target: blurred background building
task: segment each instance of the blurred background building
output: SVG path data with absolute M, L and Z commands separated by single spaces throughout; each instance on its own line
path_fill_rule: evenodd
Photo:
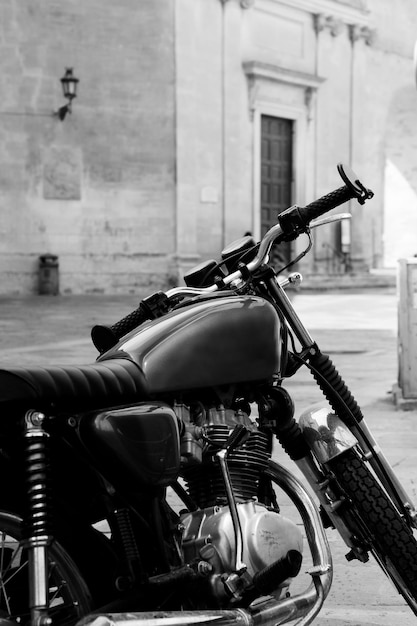
M 124 293 L 175 283 L 184 270 L 207 258 L 218 258 L 223 247 L 249 230 L 258 238 L 276 221 L 277 213 L 293 203 L 304 204 L 342 184 L 335 165 L 340 161 L 349 163 L 376 195 L 364 208 L 355 203 L 342 209 L 352 212 L 352 221 L 329 225 L 315 232 L 314 251 L 298 265 L 305 275 L 363 275 L 375 268 L 394 267 L 399 256 L 417 253 L 417 104 L 412 61 L 417 25 L 416 0 L 379 0 L 147 0 L 65 0 L 2 0 L 0 13 L 0 294 L 37 292 L 39 256 L 48 253 L 58 255 L 61 293 L 105 292 Z M 79 80 L 78 95 L 64 121 L 54 114 L 63 104 L 59 80 L 68 66 Z

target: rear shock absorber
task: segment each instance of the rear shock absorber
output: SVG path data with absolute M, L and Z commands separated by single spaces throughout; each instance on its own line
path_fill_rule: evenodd
M 22 544 L 27 549 L 29 573 L 29 605 L 33 624 L 45 625 L 50 622 L 47 614 L 49 601 L 48 592 L 48 581 L 49 577 L 48 566 L 48 547 L 51 541 L 51 525 L 49 448 L 48 444 L 49 434 L 43 429 L 46 418 L 44 414 L 36 411 L 28 411 L 25 416 L 24 441 L 24 467 L 26 494 L 26 513 L 24 523 L 24 538 Z
M 117 533 L 125 554 L 126 572 L 121 574 L 117 579 L 116 584 L 119 591 L 124 591 L 132 588 L 135 581 L 145 582 L 145 578 L 142 570 L 142 566 L 139 551 L 133 531 L 129 510 L 125 508 L 119 508 L 114 511 L 114 516 L 116 523 L 115 531 Z

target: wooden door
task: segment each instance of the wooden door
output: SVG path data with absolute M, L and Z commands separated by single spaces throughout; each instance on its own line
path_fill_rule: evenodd
M 277 223 L 277 215 L 292 205 L 293 159 L 293 121 L 288 119 L 266 116 L 261 116 L 261 236 L 265 234 L 269 228 Z M 291 243 L 282 243 L 275 251 L 276 258 L 274 264 L 277 269 L 288 262 L 291 257 Z

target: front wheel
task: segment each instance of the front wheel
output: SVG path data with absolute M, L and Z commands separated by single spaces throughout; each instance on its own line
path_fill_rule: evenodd
M 17 516 L 8 512 L 0 511 L 0 622 L 4 621 L 8 623 L 25 624 L 29 622 L 29 602 L 28 571 L 27 554 L 21 543 L 21 519 Z M 54 541 L 49 550 L 49 588 L 50 616 L 53 622 L 61 626 L 74 624 L 91 609 L 91 599 L 88 589 L 72 559 L 60 544 Z
M 351 513 L 358 518 L 359 526 L 363 529 L 364 539 L 375 557 L 385 572 L 391 579 L 412 610 L 417 614 L 417 542 L 412 532 L 372 473 L 354 450 L 349 450 L 334 458 L 327 464 L 347 497 L 347 502 Z

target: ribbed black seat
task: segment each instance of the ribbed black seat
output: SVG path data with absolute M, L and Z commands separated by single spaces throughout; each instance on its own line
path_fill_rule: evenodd
M 81 411 L 136 402 L 148 396 L 145 377 L 138 365 L 128 359 L 118 358 L 84 366 L 26 367 L 16 367 L 0 370 L 0 408 L 48 410 L 56 412 Z

